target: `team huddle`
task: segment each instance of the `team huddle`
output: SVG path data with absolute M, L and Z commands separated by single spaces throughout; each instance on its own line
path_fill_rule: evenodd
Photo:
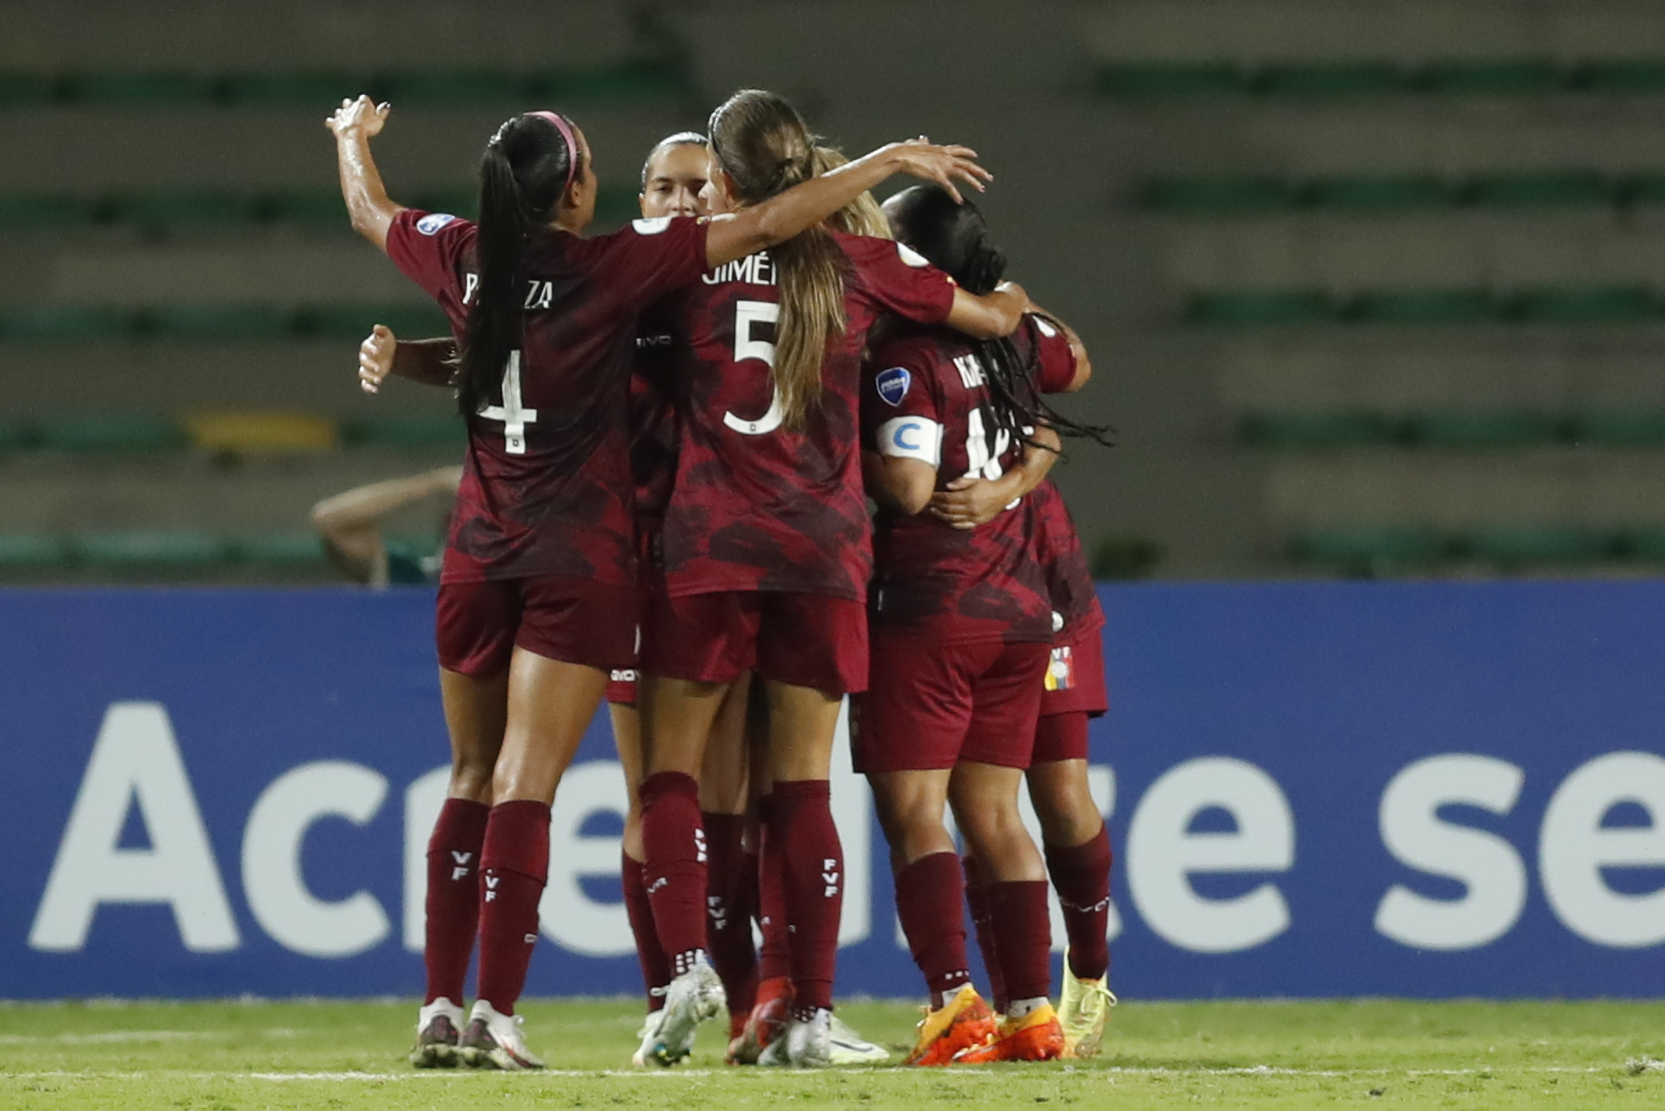
M 1106 1022 L 1110 841 L 1086 782 L 1087 720 L 1107 709 L 1100 641 L 1103 619 L 1072 521 L 1047 475 L 1065 436 L 1103 434 L 1053 413 L 1043 396 L 1081 388 L 1091 371 L 1077 334 L 1004 279 L 1005 259 L 959 188 L 990 179 L 969 150 L 915 139 L 852 160 L 817 144 L 795 109 L 776 95 L 747 89 L 713 112 L 707 135 L 672 135 L 648 154 L 638 219 L 614 234 L 586 237 L 598 189 L 587 136 L 564 116 L 543 110 L 511 117 L 485 146 L 478 222 L 405 208 L 389 199 L 369 150 L 389 107 L 346 100 L 330 120 L 352 223 L 442 307 L 453 336 L 406 343 L 379 327 L 360 349 L 360 380 L 373 390 L 388 373 L 454 388 L 469 442 L 440 574 L 436 624 L 441 691 L 454 760 L 449 792 L 429 842 L 424 996 L 411 1061 L 421 1067 L 540 1068 L 514 1013 L 537 935 L 554 793 L 596 708 L 607 699 L 630 792 L 621 875 L 649 1004 L 634 1062 L 668 1067 L 689 1056 L 699 1024 L 728 1009 L 730 1063 L 814 1067 L 886 1057 L 833 1018 L 833 981 L 845 872 L 828 786 L 838 715 L 848 695 L 855 769 L 867 776 L 891 853 L 898 916 L 930 998 L 908 1064 L 942 1065 L 1094 1054 Z M 1060 1006 L 1051 1006 L 1048 875 L 1062 905 L 1068 941 Z M 987 1000 L 971 983 L 964 922 L 967 905 L 992 988 Z M 899 172 L 925 181 L 878 205 L 869 191 Z M 1038 848 L 1017 811 L 1025 783 L 1044 834 Z M 464 978 L 477 951 L 476 1002 L 465 1016 Z M 948 806 L 966 846 L 963 860 L 943 814 Z

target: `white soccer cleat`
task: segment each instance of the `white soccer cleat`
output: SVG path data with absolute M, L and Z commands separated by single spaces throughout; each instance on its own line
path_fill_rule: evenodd
M 834 1066 L 881 1063 L 890 1059 L 890 1052 L 883 1047 L 865 1040 L 852 1028 L 833 1013 L 830 1020 L 830 1063 Z
M 804 1020 L 794 1018 L 775 1040 L 764 1050 L 758 1061 L 758 1065 L 769 1067 L 824 1068 L 833 1065 L 831 1028 L 832 1012 L 818 1008 L 810 1019 Z
M 409 1055 L 410 1064 L 418 1068 L 453 1068 L 459 1063 L 458 1045 L 465 1016 L 462 1008 L 445 997 L 440 997 L 419 1009 L 416 1043 Z
M 716 1016 L 726 1006 L 726 995 L 720 979 L 702 955 L 689 970 L 673 979 L 667 991 L 658 1030 L 650 1047 L 646 1037 L 642 1045 L 644 1059 L 667 1068 L 684 1059 L 691 1053 L 698 1024 Z
M 473 1068 L 513 1071 L 546 1068 L 545 1063 L 527 1049 L 521 1030 L 523 1016 L 502 1015 L 488 1002 L 481 1000 L 474 1003 L 467 1028 L 460 1039 L 459 1054 L 463 1062 Z

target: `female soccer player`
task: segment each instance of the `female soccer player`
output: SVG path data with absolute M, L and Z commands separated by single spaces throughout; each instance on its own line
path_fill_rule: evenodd
M 746 213 L 710 224 L 682 217 L 640 221 L 610 236 L 579 238 L 594 214 L 597 183 L 584 133 L 553 111 L 519 114 L 501 125 L 482 155 L 480 223 L 409 210 L 389 199 L 369 150 L 389 111 L 362 96 L 345 102 L 325 123 L 335 134 L 342 189 L 354 226 L 442 305 L 459 340 L 458 404 L 469 429 L 469 448 L 441 576 L 437 622 L 441 691 L 454 755 L 450 791 L 431 840 L 426 958 L 429 982 L 413 1061 L 517 1069 L 543 1065 L 525 1046 L 514 1011 L 537 932 L 537 906 L 547 875 L 549 814 L 556 787 L 614 669 L 633 665 L 638 596 L 630 512 L 626 394 L 638 309 L 707 272 L 795 235 L 896 171 L 978 184 L 985 175 L 965 149 L 895 144 Z M 478 1000 L 460 1038 L 462 983 L 476 931 L 480 940 Z
M 821 228 L 712 272 L 679 297 L 680 467 L 663 526 L 663 588 L 650 601 L 641 644 L 648 772 L 641 789 L 650 890 L 659 937 L 676 968 L 661 1034 L 666 1051 L 710 1013 L 716 982 L 704 952 L 705 849 L 695 782 L 714 715 L 730 682 L 749 668 L 762 678 L 768 710 L 770 791 L 765 807 L 766 836 L 784 849 L 784 912 L 791 938 L 793 1021 L 762 1062 L 825 1065 L 829 1058 L 831 991 L 843 882 L 841 850 L 829 807 L 828 774 L 841 696 L 866 685 L 865 587 L 869 565 L 869 531 L 860 477 L 856 400 L 861 345 L 868 327 L 882 310 L 996 336 L 1015 327 L 1027 298 L 1017 289 L 973 297 L 893 243 Z M 711 118 L 712 193 L 743 214 L 814 178 L 813 142 L 800 116 L 780 97 L 750 89 L 732 96 Z
M 1050 594 L 1030 551 L 1035 511 L 1025 500 L 980 529 L 958 530 L 924 511 L 936 493 L 967 476 L 997 479 L 1020 460 L 1028 439 L 1039 449 L 1057 446 L 1041 425 L 1031 391 L 1058 392 L 1077 385 L 1077 363 L 1062 330 L 1035 316 L 1008 342 L 974 344 L 940 330 L 915 329 L 893 339 L 871 357 L 862 419 L 876 453 L 869 462 L 870 487 L 881 506 L 876 532 L 871 686 L 860 705 L 856 766 L 868 775 L 891 850 L 899 917 L 932 996 L 910 1061 L 916 1064 L 1057 1057 L 1062 1035 L 1047 999 L 1049 948 L 1045 876 L 1040 857 L 1017 815 L 1017 789 L 1029 757 L 1053 630 Z M 972 290 L 991 287 L 1005 269 L 1004 255 L 988 243 L 981 214 L 934 191 L 912 188 L 886 204 L 896 234 Z M 941 815 L 949 802 L 974 859 L 988 878 L 998 965 L 1012 998 L 997 1033 L 987 1007 L 970 984 L 961 914 L 963 891 L 960 862 Z

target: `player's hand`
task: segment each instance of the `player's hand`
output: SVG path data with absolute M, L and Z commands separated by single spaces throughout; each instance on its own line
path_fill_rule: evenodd
M 997 481 L 962 476 L 949 482 L 943 490 L 936 492 L 926 506 L 926 512 L 956 529 L 969 530 L 994 519 L 1013 500 Z
M 340 139 L 356 134 L 368 138 L 380 133 L 390 112 L 390 105 L 387 101 L 378 105 L 367 95 L 362 95 L 356 99 L 343 99 L 341 106 L 325 121 L 325 125 Z
M 994 176 L 976 162 L 976 152 L 968 147 L 954 145 L 936 145 L 923 138 L 891 144 L 890 153 L 897 160 L 899 172 L 924 180 L 934 181 L 945 189 L 958 204 L 963 200 L 955 184 L 956 179 L 982 192 Z
M 358 376 L 361 389 L 368 393 L 377 393 L 382 382 L 392 369 L 397 347 L 397 337 L 385 326 L 377 323 L 368 337 L 361 343 L 358 360 Z

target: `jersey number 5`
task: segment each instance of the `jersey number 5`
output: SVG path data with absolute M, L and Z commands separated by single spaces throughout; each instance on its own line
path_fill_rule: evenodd
M 746 359 L 758 359 L 765 363 L 769 370 L 771 382 L 771 402 L 765 414 L 756 420 L 737 417 L 732 411 L 724 413 L 724 424 L 729 428 L 745 435 L 760 435 L 772 432 L 782 424 L 783 414 L 778 387 L 773 381 L 775 346 L 772 341 L 753 338 L 752 329 L 755 324 L 774 324 L 778 322 L 779 304 L 743 300 L 736 302 L 736 313 L 734 351 L 736 362 Z
M 504 422 L 505 452 L 509 454 L 524 454 L 526 450 L 525 437 L 527 424 L 537 420 L 538 410 L 525 408 L 522 402 L 520 375 L 520 351 L 509 352 L 501 385 L 503 405 L 482 407 L 479 411 L 479 416 Z

